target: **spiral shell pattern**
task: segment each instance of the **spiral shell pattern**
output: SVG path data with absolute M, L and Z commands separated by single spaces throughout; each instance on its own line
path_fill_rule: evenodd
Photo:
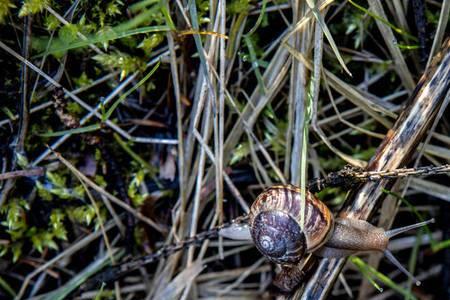
M 271 261 L 281 264 L 291 264 L 299 262 L 305 251 L 305 238 L 297 221 L 287 214 L 280 211 L 262 211 L 253 219 L 253 226 L 251 226 L 251 234 L 257 248 L 262 253 Z
M 272 249 L 267 247 L 268 243 L 276 238 L 285 239 L 279 244 L 291 247 L 284 249 L 287 261 L 292 263 L 293 257 L 301 257 L 304 252 L 311 252 L 323 245 L 327 240 L 329 235 L 332 231 L 334 225 L 333 216 L 326 205 L 322 202 L 312 193 L 306 191 L 305 204 L 305 224 L 301 224 L 301 190 L 295 186 L 289 185 L 277 185 L 269 188 L 259 195 L 251 207 L 249 224 L 251 229 L 252 238 L 260 251 L 267 256 L 272 252 L 278 257 L 283 257 L 277 252 L 284 247 L 279 246 Z M 262 232 L 267 232 L 273 235 L 271 239 L 268 234 L 264 235 Z M 293 251 L 298 251 L 300 255 L 293 255 Z M 298 242 L 303 242 L 305 245 L 299 246 Z M 299 239 L 293 243 L 292 239 Z M 296 225 L 290 223 L 295 221 Z M 266 249 L 269 250 L 266 255 Z

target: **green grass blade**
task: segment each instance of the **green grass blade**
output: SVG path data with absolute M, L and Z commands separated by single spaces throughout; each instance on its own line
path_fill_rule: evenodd
M 261 10 L 257 20 L 255 24 L 249 31 L 247 34 L 244 35 L 249 36 L 256 32 L 256 31 L 260 25 L 262 21 L 265 14 L 267 2 L 267 0 L 263 0 Z
M 103 297 L 103 292 L 104 288 L 106 285 L 107 284 L 103 283 L 102 284 L 99 291 L 97 293 L 94 299 L 95 300 L 101 300 Z
M 159 0 L 145 0 L 138 2 L 131 5 L 130 5 L 128 9 L 129 9 L 131 13 L 134 13 L 139 11 L 143 9 L 147 6 L 153 4 L 159 3 L 161 1 Z
M 417 238 L 413 247 L 411 253 L 408 265 L 408 270 L 410 274 L 414 274 L 416 269 L 417 262 L 417 258 L 419 250 L 422 240 L 423 228 L 421 228 L 417 233 Z M 412 288 L 413 282 L 411 278 L 408 278 L 408 289 L 411 294 L 412 292 Z M 408 295 L 407 297 L 406 295 L 405 300 L 409 300 L 411 299 Z
M 110 259 L 109 255 L 105 254 L 104 256 L 96 259 L 89 265 L 81 271 L 70 280 L 63 286 L 55 291 L 45 295 L 41 300 L 60 300 L 65 299 L 72 292 L 78 288 L 82 284 L 90 277 L 97 272 L 102 269 L 110 263 Z M 119 258 L 123 255 L 124 251 L 117 251 L 114 256 Z
M 259 68 L 259 64 L 257 59 L 255 50 L 252 42 L 249 36 L 244 36 L 244 40 L 249 51 L 249 54 L 252 66 L 254 70 L 256 78 L 257 78 L 258 84 L 260 91 L 262 94 L 266 94 L 266 90 L 263 77 L 261 73 Z
M 382 273 L 378 271 L 372 267 L 366 264 L 363 260 L 358 257 L 354 256 L 352 256 L 351 258 L 350 256 L 350 261 L 355 264 L 358 268 L 358 269 L 363 270 L 369 274 L 384 284 L 405 297 L 408 297 L 415 300 L 418 299 L 413 295 L 412 295 L 410 291 L 402 287 L 393 281 L 388 277 Z
M 131 149 L 127 143 L 120 138 L 118 134 L 115 133 L 113 134 L 114 138 L 118 143 L 125 151 L 129 156 L 143 167 L 149 171 L 150 175 L 154 177 L 156 173 L 156 168 L 152 166 L 138 155 L 138 154 Z M 157 178 L 153 178 L 156 182 L 158 184 Z
M 450 247 L 450 239 L 447 239 L 447 240 L 439 242 L 436 243 L 432 245 L 432 251 L 435 253 L 442 250 Z
M 55 132 L 51 132 L 39 134 L 39 136 L 46 137 L 51 137 L 62 136 L 68 134 L 78 134 L 95 131 L 101 128 L 100 124 L 92 124 L 94 125 L 90 125 L 83 127 L 81 127 L 73 129 L 60 131 Z
M 344 61 L 334 40 L 331 33 L 328 28 L 320 12 L 315 4 L 312 0 L 307 0 L 308 5 L 312 11 L 314 16 L 315 16 L 317 21 L 321 27 L 323 32 L 327 39 L 336 57 L 343 68 L 351 77 L 353 75 L 352 74 L 347 67 Z
M 9 284 L 1 277 L 0 278 L 0 287 L 5 291 L 13 298 L 17 297 L 15 292 Z
M 161 6 L 160 9 L 163 14 L 164 15 L 167 26 L 171 28 L 171 30 L 176 30 L 176 28 L 175 24 L 172 19 L 169 12 L 165 6 Z
M 127 98 L 130 94 L 136 90 L 150 78 L 156 71 L 159 67 L 160 66 L 160 62 L 158 62 L 147 75 L 146 75 L 135 85 L 118 98 L 112 105 L 104 115 L 103 120 L 104 121 L 108 120 L 112 114 L 121 102 Z
M 202 42 L 200 38 L 199 34 L 193 34 L 195 44 L 197 49 L 197 53 L 199 57 L 202 66 L 203 66 L 202 70 L 204 77 L 205 75 L 205 80 L 211 88 L 211 83 L 209 79 L 208 68 L 208 63 L 204 53 L 202 50 L 203 48 Z M 191 17 L 192 27 L 194 31 L 199 32 L 199 18 L 196 5 L 196 1 L 190 0 L 188 6 L 189 6 L 189 10 Z
M 135 35 L 147 33 L 158 32 L 166 32 L 172 29 L 168 26 L 162 25 L 160 26 L 149 26 L 123 31 L 117 32 L 113 30 L 103 33 L 99 35 L 94 35 L 88 36 L 86 40 L 78 41 L 64 46 L 58 47 L 51 47 L 47 52 L 43 52 L 35 57 L 40 57 L 48 54 L 52 54 L 58 52 L 62 52 L 79 48 L 85 47 L 91 44 L 103 43 Z
M 152 15 L 156 13 L 160 8 L 158 5 L 156 5 L 140 13 L 131 19 L 127 21 L 122 23 L 114 28 L 114 31 L 119 32 L 123 32 L 129 30 L 138 26 L 143 23 L 148 21 L 148 19 L 152 17 Z
M 380 293 L 383 292 L 383 288 L 380 287 L 375 281 L 372 275 L 367 269 L 367 264 L 362 260 L 358 257 L 351 257 L 350 259 L 353 264 L 355 264 L 355 265 L 366 279 L 372 284 L 374 288 L 378 290 Z
M 392 24 L 388 21 L 381 17 L 375 14 L 369 10 L 359 5 L 353 1 L 352 0 L 348 0 L 349 3 L 366 14 L 379 21 L 383 23 L 399 34 L 411 39 L 415 41 L 419 41 L 418 40 L 415 36 L 411 35 L 403 29 L 399 28 Z
M 403 203 L 410 209 L 420 222 L 424 222 L 426 220 L 425 219 L 410 202 L 403 197 L 398 194 L 388 190 L 384 189 L 383 188 L 383 192 L 398 199 Z M 436 242 L 437 241 L 433 238 L 432 233 L 427 224 L 422 228 L 424 228 L 429 238 L 432 247 Z
M 398 48 L 405 50 L 415 50 L 420 49 L 420 46 L 418 45 L 409 45 L 399 44 L 399 43 L 397 44 Z

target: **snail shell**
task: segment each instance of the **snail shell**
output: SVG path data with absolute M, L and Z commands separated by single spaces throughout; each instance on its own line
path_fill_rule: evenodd
M 310 192 L 306 191 L 305 204 L 305 224 L 301 224 L 301 190 L 295 186 L 289 185 L 278 185 L 269 188 L 259 195 L 251 207 L 249 223 L 252 238 L 258 250 L 275 263 L 284 264 L 290 264 L 299 262 L 305 252 L 311 252 L 322 246 L 328 239 L 333 230 L 334 222 L 332 214 L 326 206 Z

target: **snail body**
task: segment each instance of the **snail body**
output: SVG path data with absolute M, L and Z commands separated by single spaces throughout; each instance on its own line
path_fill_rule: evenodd
M 345 257 L 359 252 L 378 251 L 385 251 L 389 242 L 389 237 L 383 229 L 375 226 L 363 220 L 349 219 L 340 218 L 336 220 L 336 224 L 333 232 L 322 248 L 317 251 L 316 255 L 324 257 Z

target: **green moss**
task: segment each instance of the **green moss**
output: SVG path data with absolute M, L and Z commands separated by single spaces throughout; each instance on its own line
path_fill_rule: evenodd
M 231 1 L 227 6 L 227 11 L 229 14 L 233 14 L 248 13 L 248 12 L 250 9 L 250 1 L 248 0 L 234 0 L 236 1 Z
M 95 175 L 94 179 L 95 183 L 101 187 L 105 188 L 107 186 L 107 182 L 106 182 L 104 177 L 101 175 Z
M 114 0 L 112 1 L 107 1 L 109 2 L 104 1 L 100 2 L 92 8 L 93 17 L 99 20 L 100 29 L 101 28 L 105 27 L 105 24 L 108 23 L 113 18 L 121 14 L 121 6 L 123 6 L 123 2 L 119 0 Z
M 134 206 L 137 207 L 141 206 L 144 203 L 145 199 L 149 196 L 146 194 L 141 194 L 139 188 L 143 183 L 145 178 L 145 174 L 144 170 L 139 170 L 133 177 L 128 187 L 128 195 L 130 198 Z
M 5 21 L 6 17 L 9 13 L 11 8 L 15 8 L 16 7 L 13 2 L 14 1 L 8 0 L 0 0 L 0 24 L 3 24 Z
M 35 14 L 40 12 L 44 10 L 44 8 L 50 4 L 50 0 L 25 0 L 19 12 L 19 17 L 23 17 L 29 15 Z
M 92 221 L 95 217 L 95 209 L 92 205 L 88 205 L 73 207 L 67 209 L 67 214 L 70 219 L 74 222 L 83 224 L 90 225 Z
M 60 40 L 61 40 L 63 44 L 69 44 L 77 39 L 77 34 L 79 31 L 77 25 L 68 23 L 64 25 L 59 29 L 58 36 Z
M 49 226 L 46 228 L 39 228 L 28 225 L 26 216 L 29 211 L 28 203 L 23 199 L 16 199 L 11 200 L 1 208 L 0 213 L 5 216 L 5 221 L 1 222 L 1 226 L 6 227 L 6 232 L 9 236 L 10 243 L 6 245 L 4 244 L 0 245 L 0 256 L 4 256 L 8 253 L 12 254 L 14 263 L 22 255 L 22 247 L 28 240 L 36 250 L 42 253 L 47 248 L 56 250 L 58 249 L 57 240 L 67 240 L 67 233 L 63 223 L 65 216 L 61 210 L 57 209 L 52 210 L 49 221 Z
M 158 33 L 150 35 L 150 37 L 144 38 L 138 46 L 138 48 L 142 48 L 145 52 L 147 54 L 148 54 L 164 40 L 164 36 L 161 34 Z
M 140 58 L 124 53 L 118 52 L 111 54 L 99 54 L 93 57 L 98 63 L 107 68 L 117 69 L 121 71 L 121 78 L 124 78 L 127 74 L 132 73 L 136 71 L 145 69 L 145 62 Z
M 52 14 L 48 14 L 45 18 L 44 24 L 48 31 L 52 31 L 57 29 L 59 27 L 60 23 L 58 19 Z
M 56 201 L 59 199 L 69 200 L 78 199 L 83 199 L 85 195 L 85 191 L 81 184 L 72 187 L 68 187 L 67 184 L 68 177 L 67 170 L 64 170 L 64 172 L 53 172 L 47 171 L 45 180 L 36 182 L 36 186 L 39 196 L 45 200 L 50 201 Z
M 66 216 L 61 209 L 54 209 L 51 214 L 50 217 L 50 221 L 49 223 L 53 231 L 54 236 L 62 240 L 67 240 L 67 232 L 64 226 L 63 222 Z
M 0 212 L 4 217 L 4 221 L 0 222 L 2 226 L 7 228 L 6 232 L 8 232 L 13 242 L 14 241 L 19 239 L 23 236 L 27 229 L 26 215 L 26 211 L 29 210 L 29 206 L 25 199 L 19 198 L 15 198 L 10 200 L 7 204 L 0 208 Z
M 66 106 L 67 113 L 70 115 L 74 116 L 81 115 L 84 111 L 84 110 L 78 103 L 74 102 L 68 102 Z
M 34 248 L 41 253 L 47 248 L 58 250 L 58 246 L 54 239 L 54 235 L 50 232 L 44 229 L 39 229 L 35 227 L 31 227 L 27 232 L 27 236 L 31 241 Z
M 240 143 L 234 151 L 231 159 L 230 164 L 231 165 L 235 164 L 240 161 L 244 158 L 248 156 L 250 153 L 250 146 L 247 141 L 243 143 Z

